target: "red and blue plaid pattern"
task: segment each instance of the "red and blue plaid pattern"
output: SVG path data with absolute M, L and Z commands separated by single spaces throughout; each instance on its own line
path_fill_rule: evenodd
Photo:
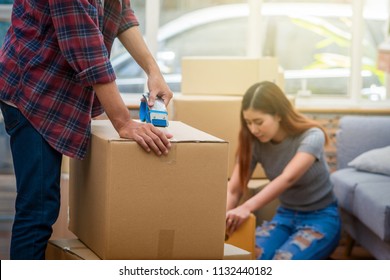
M 130 5 L 130 0 L 105 0 L 103 9 L 101 0 L 15 0 L 12 13 L 12 23 L 0 52 L 0 100 L 9 101 L 16 105 L 23 114 L 48 142 L 56 150 L 71 157 L 82 159 L 85 155 L 90 137 L 90 118 L 101 114 L 103 110 L 93 91 L 92 85 L 114 81 L 116 77 L 109 59 L 109 55 L 113 42 L 117 35 L 129 28 L 139 24 Z

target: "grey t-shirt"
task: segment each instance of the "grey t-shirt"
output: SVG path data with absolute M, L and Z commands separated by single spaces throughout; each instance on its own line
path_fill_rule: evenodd
M 291 209 L 301 211 L 311 211 L 323 208 L 335 201 L 332 188 L 333 188 L 329 176 L 329 168 L 325 159 L 323 147 L 324 148 L 325 137 L 322 131 L 318 128 L 312 128 L 298 136 L 292 137 L 288 137 L 280 143 L 276 144 L 270 142 L 264 143 L 256 140 L 253 144 L 253 149 L 251 167 L 252 173 L 257 163 L 261 164 L 267 177 L 271 181 L 281 174 L 283 170 L 297 152 L 305 152 L 314 156 L 316 160 L 306 173 L 291 187 L 279 196 L 281 206 Z

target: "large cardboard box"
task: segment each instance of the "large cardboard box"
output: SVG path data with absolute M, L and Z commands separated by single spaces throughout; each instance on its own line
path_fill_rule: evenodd
M 281 82 L 277 58 L 273 57 L 256 58 L 246 57 L 215 57 L 211 56 L 207 57 L 182 57 L 182 73 L 181 94 L 196 94 L 215 95 L 213 94 L 224 95 L 243 95 L 249 87 L 255 83 L 263 81 L 269 81 L 277 83 Z
M 169 113 L 173 120 L 181 121 L 199 129 L 229 142 L 229 163 L 227 173 L 227 178 L 230 178 L 235 164 L 236 150 L 238 146 L 238 139 L 240 127 L 240 113 L 242 96 L 202 95 L 176 95 L 172 102 L 172 109 Z M 264 178 L 266 177 L 262 168 L 258 165 L 252 177 L 255 178 Z
M 173 134 L 172 145 L 169 155 L 160 157 L 145 152 L 136 142 L 120 138 L 109 121 L 92 121 L 92 137 L 87 157 L 84 161 L 71 160 L 70 169 L 70 230 L 84 243 L 102 259 L 223 259 L 226 202 L 228 142 L 222 140 L 179 122 L 171 121 L 167 130 Z
M 97 255 L 92 252 L 89 248 L 78 239 L 61 239 L 57 240 L 50 240 L 47 247 L 46 252 L 46 260 L 102 260 Z M 230 244 L 224 244 L 224 253 L 223 260 L 251 260 L 251 253 Z

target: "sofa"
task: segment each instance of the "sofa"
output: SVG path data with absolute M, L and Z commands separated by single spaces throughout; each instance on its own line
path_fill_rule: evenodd
M 359 244 L 372 254 L 376 259 L 390 259 L 390 116 L 345 116 L 340 119 L 339 128 L 336 134 L 337 162 L 337 170 L 330 175 L 332 181 L 342 217 L 343 229 L 349 240 Z

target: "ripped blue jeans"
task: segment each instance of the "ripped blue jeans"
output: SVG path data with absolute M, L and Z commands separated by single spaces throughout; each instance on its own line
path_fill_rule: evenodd
M 337 246 L 340 238 L 341 224 L 337 203 L 333 203 L 323 209 L 307 212 L 290 210 L 279 206 L 276 214 L 270 222 L 264 222 L 262 226 L 256 229 L 256 244 L 262 253 L 257 258 L 263 260 L 276 259 L 315 260 L 327 259 Z

